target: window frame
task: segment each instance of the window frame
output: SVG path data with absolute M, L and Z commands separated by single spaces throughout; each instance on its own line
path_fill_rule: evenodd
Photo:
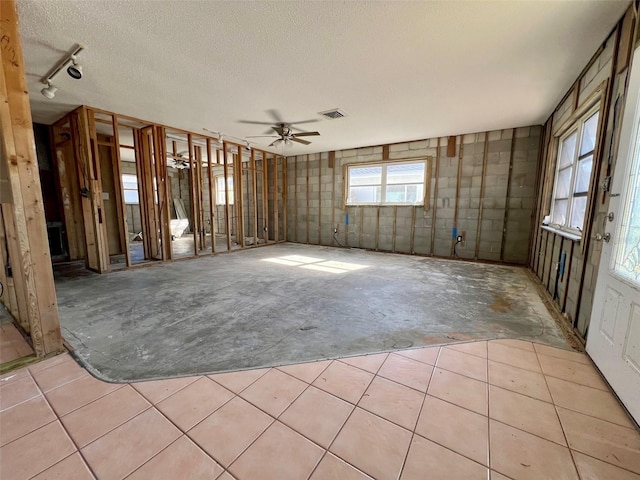
M 403 159 L 384 161 L 357 163 L 349 164 L 345 165 L 344 178 L 344 202 L 345 206 L 423 206 L 427 209 L 427 203 L 426 199 L 429 191 L 428 187 L 430 176 L 430 171 L 431 163 L 429 157 L 414 159 Z M 422 196 L 417 202 L 389 202 L 385 201 L 386 193 L 388 185 L 387 180 L 387 170 L 388 166 L 407 165 L 410 164 L 422 164 L 424 167 L 423 183 L 414 182 L 408 183 L 390 184 L 391 186 L 396 185 L 422 185 Z M 380 196 L 380 202 L 352 202 L 349 197 L 350 191 L 350 175 L 351 169 L 358 168 L 374 168 L 381 167 Z
M 588 107 L 583 109 L 567 127 L 561 130 L 560 134 L 556 136 L 556 143 L 554 169 L 554 181 L 549 210 L 549 226 L 554 229 L 563 232 L 582 238 L 588 218 L 593 190 L 594 174 L 598 160 L 600 133 L 602 122 L 602 105 L 601 101 L 590 102 Z M 580 155 L 585 123 L 597 113 L 598 117 L 595 133 L 594 148 Z M 587 191 L 575 193 L 579 163 L 590 156 L 592 157 L 592 162 Z M 576 141 L 571 165 L 560 169 L 560 161 L 562 153 L 563 142 L 575 133 Z M 581 228 L 574 228 L 570 226 L 574 203 L 577 198 L 586 198 L 583 221 Z M 558 183 L 561 170 L 565 170 L 571 168 L 571 173 L 568 188 L 568 195 L 566 199 L 557 197 Z M 553 223 L 555 204 L 558 199 L 568 201 L 564 224 Z
M 123 203 L 126 205 L 140 205 L 140 200 L 138 184 L 138 178 L 136 174 L 122 173 L 121 176 L 122 187 Z M 138 200 L 134 202 L 130 202 L 126 200 L 126 191 L 135 191 L 137 199 Z M 133 177 L 135 179 L 136 187 L 134 188 L 126 188 L 124 183 L 131 183 L 133 182 L 125 182 L 125 176 L 129 177 Z

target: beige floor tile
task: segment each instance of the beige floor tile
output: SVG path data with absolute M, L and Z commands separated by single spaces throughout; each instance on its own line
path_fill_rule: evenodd
M 579 480 L 570 454 L 567 448 L 498 422 L 490 420 L 490 444 L 491 466 L 495 470 L 508 476 L 520 480 L 560 479 L 567 480 Z
M 190 377 L 183 377 L 171 379 L 134 383 L 130 384 L 151 403 L 156 404 L 199 379 L 201 377 L 195 376 Z
M 306 383 L 276 369 L 272 369 L 242 392 L 240 396 L 274 417 L 278 417 L 304 390 L 308 386 Z
M 82 449 L 83 455 L 99 479 L 103 480 L 120 479 L 131 473 L 180 437 L 180 431 L 158 412 L 153 409 L 149 409 L 90 444 Z
M 89 375 L 87 371 L 81 367 L 69 356 L 68 359 L 41 371 L 33 372 L 32 374 L 36 382 L 42 391 L 46 392 L 83 376 Z
M 313 383 L 313 385 L 353 404 L 357 403 L 373 378 L 372 374 L 355 367 L 338 362 L 333 362 Z
M 383 353 L 379 354 L 375 354 L 352 357 L 344 358 L 340 359 L 340 361 L 375 374 L 377 372 L 388 356 L 388 353 Z
M 95 378 L 90 375 L 81 377 L 55 389 L 51 390 L 46 393 L 46 397 L 58 415 L 63 416 L 105 395 L 122 387 L 124 384 L 115 384 L 104 382 Z
M 487 468 L 428 440 L 416 435 L 413 439 L 400 480 L 423 480 L 427 478 L 435 480 L 487 480 Z
M 640 474 L 640 433 L 635 429 L 627 428 L 562 408 L 557 406 L 559 416 L 570 446 L 573 449 L 604 461 Z
M 486 416 L 488 409 L 488 397 L 487 384 L 452 372 L 436 368 L 434 371 L 428 390 L 428 394 Z
M 488 420 L 486 416 L 481 415 L 431 396 L 427 395 L 416 428 L 416 433 L 475 461 L 484 465 L 488 465 Z
M 356 408 L 331 447 L 330 451 L 367 474 L 377 479 L 394 479 L 398 477 L 408 448 L 411 440 L 411 433 L 402 428 L 363 410 Z
M 266 368 L 264 369 L 257 369 L 211 375 L 208 377 L 237 394 L 239 393 L 270 370 Z
M 314 387 L 311 386 L 298 397 L 280 417 L 281 421 L 301 434 L 327 449 L 354 408 L 353 405 Z
M 633 428 L 635 427 L 625 411 L 611 392 L 581 385 L 571 382 L 553 377 L 547 377 L 547 381 L 555 404 L 562 407 L 602 419 L 626 427 Z
M 371 478 L 332 454 L 327 452 L 309 480 L 368 480 Z
M 419 348 L 407 350 L 401 350 L 393 353 L 434 366 L 437 360 L 440 351 L 440 347 L 426 347 L 422 348 Z
M 223 468 L 219 465 L 186 436 L 182 436 L 143 465 L 127 478 L 127 480 L 146 480 L 150 479 L 157 480 L 194 479 L 214 479 L 223 472 Z
M 443 348 L 437 362 L 437 367 L 447 370 L 485 382 L 487 381 L 487 375 L 488 365 L 487 360 L 476 356 L 450 349 Z
M 28 479 L 54 465 L 77 450 L 58 421 L 54 421 L 0 448 L 0 479 L 21 480 Z
M 308 362 L 310 363 L 296 364 L 277 367 L 278 369 L 298 379 L 310 384 L 328 367 L 332 360 L 325 360 L 327 361 Z
M 21 375 L 14 378 L 6 377 L 9 379 L 1 382 L 0 383 L 0 411 L 14 406 L 20 403 L 42 394 L 30 375 Z
M 426 392 L 433 369 L 430 365 L 395 354 L 390 354 L 380 369 L 378 375 L 402 384 L 422 392 Z
M 488 343 L 492 343 L 504 345 L 515 348 L 519 348 L 531 352 L 535 352 L 533 344 L 529 341 L 520 340 L 516 339 L 495 339 L 497 340 L 492 340 Z
M 56 416 L 42 396 L 38 396 L 4 411 L 0 412 L 0 447 L 23 436 L 55 420 Z
M 250 480 L 254 479 L 269 480 L 295 480 L 308 478 L 311 473 L 320 460 L 324 452 L 321 448 L 286 426 L 279 422 L 275 422 L 230 466 L 229 471 L 239 480 Z
M 410 388 L 377 376 L 374 379 L 359 402 L 358 406 L 412 431 L 415 427 L 416 423 L 425 395 L 422 393 Z
M 205 376 L 190 384 L 159 403 L 156 406 L 161 412 L 183 431 L 187 431 L 216 410 L 229 400 L 234 397 L 233 393 L 211 380 Z
M 490 473 L 490 480 L 513 480 L 508 477 L 492 470 Z
M 444 347 L 483 358 L 487 358 L 487 341 L 479 341 L 477 342 L 471 342 L 455 344 L 448 345 Z
M 640 480 L 640 475 L 631 472 L 601 461 L 589 456 L 577 452 L 573 452 L 574 459 L 579 473 L 582 480 L 606 480 L 610 479 L 621 480 Z
M 33 374 L 56 365 L 63 362 L 71 361 L 75 362 L 69 353 L 64 353 L 50 358 L 45 359 L 33 364 L 29 365 L 28 370 Z
M 586 353 L 560 348 L 534 343 L 534 347 L 537 353 L 573 361 L 589 365 L 591 365 L 591 361 Z
M 219 463 L 226 468 L 272 423 L 274 419 L 239 397 L 235 397 L 187 433 L 195 442 Z
M 538 356 L 544 375 L 551 376 L 583 385 L 608 391 L 608 387 L 600 375 L 593 366 L 559 358 L 541 354 Z
M 94 480 L 94 477 L 79 453 L 76 452 L 31 479 L 34 480 Z
M 488 342 L 488 359 L 491 360 L 516 367 L 541 373 L 540 365 L 539 364 L 536 353 L 498 343 Z
M 7 342 L 0 345 L 0 364 L 8 363 L 20 358 L 22 356 L 14 346 L 11 342 Z
M 61 418 L 63 424 L 76 443 L 81 448 L 132 418 L 150 407 L 149 403 L 131 387 L 127 385 L 95 401 L 80 408 Z
M 498 362 L 489 361 L 489 383 L 512 391 L 548 402 L 553 402 L 551 398 L 544 375 L 532 371 L 514 367 Z
M 554 405 L 494 386 L 490 386 L 489 397 L 489 410 L 491 418 L 554 442 L 566 446 L 565 438 Z
M 23 369 L 14 370 L 1 374 L 0 375 L 0 388 L 5 384 L 7 384 L 12 381 L 29 376 L 29 368 L 21 368 Z

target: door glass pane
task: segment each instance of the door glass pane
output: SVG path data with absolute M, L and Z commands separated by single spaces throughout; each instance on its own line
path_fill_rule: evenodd
M 573 199 L 573 203 L 571 211 L 571 218 L 569 226 L 570 228 L 582 231 L 583 229 L 585 213 L 587 202 L 587 196 L 577 197 Z
M 588 191 L 592 167 L 593 155 L 590 155 L 579 161 L 577 167 L 577 176 L 575 185 L 574 189 L 574 193 L 583 193 Z
M 594 150 L 595 146 L 597 131 L 599 112 L 597 112 L 585 121 L 583 128 L 582 139 L 580 149 L 580 156 L 585 154 Z
M 371 167 L 351 168 L 349 171 L 349 180 L 350 186 L 365 185 L 377 185 L 381 184 L 382 172 L 382 167 L 378 166 L 379 167 Z
M 553 224 L 564 225 L 566 221 L 566 217 L 568 202 L 568 200 L 555 200 L 553 207 L 553 212 L 551 221 Z
M 573 163 L 575 151 L 577 135 L 577 132 L 574 132 L 562 142 L 560 149 L 561 148 L 559 164 L 559 168 L 565 168 Z
M 616 251 L 614 268 L 615 272 L 640 286 L 640 157 L 640 135 L 636 134 L 636 145 L 630 173 L 622 202 L 622 212 L 619 241 L 615 246 Z

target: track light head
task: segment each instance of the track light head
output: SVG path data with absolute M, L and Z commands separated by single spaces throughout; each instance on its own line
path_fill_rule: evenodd
M 49 82 L 48 82 L 46 87 L 41 90 L 42 95 L 46 97 L 48 99 L 53 99 L 58 89 L 58 88 L 53 85 Z
M 78 80 L 82 78 L 82 65 L 77 62 L 76 57 L 74 54 L 71 58 L 72 63 L 68 66 L 67 71 L 68 74 L 74 79 Z

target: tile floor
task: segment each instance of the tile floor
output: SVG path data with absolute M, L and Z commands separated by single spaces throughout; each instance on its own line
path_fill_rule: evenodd
M 11 321 L 9 321 L 0 323 L 0 364 L 4 364 L 23 357 L 34 354 L 33 350 L 18 330 Z M 5 308 L 0 304 L 0 309 Z
M 585 355 L 523 341 L 497 340 L 418 349 L 248 371 L 129 384 L 109 384 L 93 378 L 68 355 L 62 355 L 0 377 L 0 479 L 216 479 L 225 480 L 350 479 L 543 480 L 640 480 L 640 434 Z

